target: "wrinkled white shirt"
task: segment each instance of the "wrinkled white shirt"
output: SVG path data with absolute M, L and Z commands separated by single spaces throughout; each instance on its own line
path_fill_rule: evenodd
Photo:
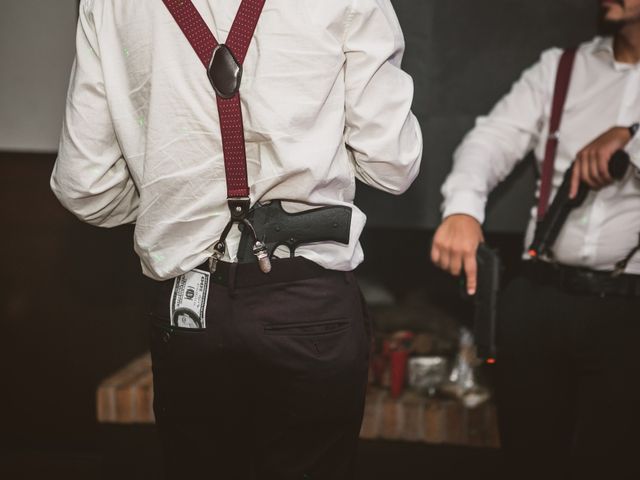
M 474 129 L 468 134 L 454 155 L 454 167 L 442 189 L 444 197 L 443 211 L 444 217 L 454 214 L 468 214 L 483 222 L 487 198 L 492 189 L 510 173 L 516 164 L 532 149 L 541 170 L 548 133 L 555 78 L 562 50 L 550 49 L 542 54 L 540 61 L 525 72 L 508 95 L 501 99 L 488 116 L 479 118 Z M 579 151 L 604 132 L 615 126 L 629 126 L 640 120 L 640 66 L 615 62 L 612 38 L 596 38 L 579 47 L 559 135 L 559 143 L 553 179 L 552 199 L 564 176 Z M 584 204 L 571 213 L 553 248 L 556 260 L 563 264 L 609 271 L 638 244 L 640 232 L 640 178 L 632 167 L 623 180 L 589 195 Z M 633 163 L 640 167 L 640 134 L 626 146 Z M 525 240 L 525 249 L 532 243 L 538 209 L 534 205 Z M 627 269 L 628 273 L 640 274 L 640 256 L 635 256 Z
M 175 277 L 205 262 L 229 219 L 220 129 L 214 93 L 202 64 L 161 0 L 82 0 L 77 35 L 77 54 L 72 73 L 58 157 L 50 184 L 63 205 L 87 223 L 107 227 L 135 222 L 135 247 L 146 275 L 159 280 Z M 404 193 L 418 174 L 422 148 L 421 130 L 411 110 L 414 82 L 400 67 L 404 48 L 403 36 L 390 0 L 268 0 L 246 58 L 241 92 L 252 203 L 282 198 L 291 212 L 326 205 L 353 205 L 356 178 L 376 188 L 395 194 Z M 359 238 L 367 217 L 354 206 L 349 246 L 328 242 L 300 247 L 297 253 L 329 269 L 352 270 L 364 259 Z M 225 41 L 241 0 L 193 1 L 219 42 Z M 227 242 L 234 261 L 240 235 L 235 228 Z

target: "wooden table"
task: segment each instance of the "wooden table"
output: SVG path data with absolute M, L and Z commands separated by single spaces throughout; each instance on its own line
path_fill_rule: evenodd
M 364 418 L 360 437 L 369 440 L 378 439 L 478 447 L 497 448 L 499 444 L 495 408 L 491 402 L 487 402 L 473 409 L 465 408 L 459 401 L 452 399 L 426 398 L 409 391 L 397 399 L 393 399 L 386 390 L 370 386 L 367 396 Z M 97 414 L 99 422 L 107 424 L 147 424 L 154 423 L 153 406 L 153 383 L 150 354 L 146 354 L 133 361 L 100 384 L 97 393 Z

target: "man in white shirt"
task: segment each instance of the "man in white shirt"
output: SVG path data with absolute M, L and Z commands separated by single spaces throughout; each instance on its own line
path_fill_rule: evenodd
M 404 192 L 418 175 L 422 146 L 419 124 L 411 111 L 414 83 L 401 69 L 404 39 L 390 0 L 267 1 L 245 56 L 240 91 L 251 206 L 281 199 L 287 212 L 301 212 L 322 206 L 349 210 L 346 241 L 317 241 L 296 246 L 295 258 L 274 258 L 271 274 L 261 273 L 256 263 L 237 264 L 241 231 L 232 227 L 218 261 L 207 263 L 230 218 L 221 132 L 214 89 L 194 49 L 166 6 L 178 9 L 194 7 L 189 18 L 199 18 L 221 43 L 228 37 L 241 2 L 179 1 L 141 0 L 81 0 L 76 59 L 72 73 L 59 154 L 50 183 L 64 206 L 85 221 L 105 228 L 135 222 L 135 245 L 145 275 L 151 279 L 152 346 L 156 419 L 164 445 L 167 471 L 171 478 L 279 479 L 352 478 L 354 455 L 363 409 L 370 335 L 364 307 L 352 271 L 364 259 L 359 240 L 366 216 L 353 205 L 356 179 L 395 195 Z M 274 257 L 289 256 L 279 248 Z
M 592 189 L 584 204 L 572 212 L 553 247 L 553 262 L 547 257 L 534 264 L 526 253 L 522 271 L 502 292 L 498 341 L 498 403 L 503 447 L 522 470 L 512 478 L 546 478 L 561 471 L 550 467 L 558 459 L 565 467 L 569 458 L 582 458 L 572 468 L 591 466 L 604 457 L 622 459 L 637 445 L 640 365 L 636 357 L 640 336 L 638 313 L 640 306 L 640 255 L 631 256 L 622 275 L 613 280 L 612 274 L 617 264 L 635 250 L 640 232 L 640 135 L 634 135 L 640 118 L 640 0 L 601 0 L 605 21 L 616 33 L 611 37 L 599 37 L 578 47 L 561 124 L 552 182 L 554 194 L 574 161 L 572 192 L 575 196 L 580 180 Z M 481 117 L 455 153 L 453 170 L 443 186 L 443 221 L 435 235 L 430 257 L 438 266 L 456 276 L 465 272 L 470 295 L 476 292 L 476 251 L 483 238 L 481 226 L 488 194 L 530 150 L 534 151 L 540 169 L 545 154 L 557 72 L 562 51 L 554 48 L 543 53 L 539 62 L 531 67 L 486 117 Z M 614 182 L 607 169 L 614 151 L 626 149 L 634 166 L 620 182 Z M 533 207 L 524 245 L 530 246 L 536 226 L 537 209 Z M 612 461 L 610 474 L 621 463 Z

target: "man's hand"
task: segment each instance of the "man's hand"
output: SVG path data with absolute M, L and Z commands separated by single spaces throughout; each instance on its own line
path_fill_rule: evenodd
M 439 267 L 455 276 L 459 276 L 464 268 L 467 280 L 467 290 L 470 295 L 475 295 L 477 287 L 477 267 L 476 256 L 478 247 L 484 240 L 481 225 L 476 219 L 470 216 L 460 214 L 447 217 L 442 223 L 434 236 L 431 254 L 432 261 Z
M 624 127 L 613 127 L 585 147 L 578 153 L 573 167 L 572 180 L 570 192 L 570 198 L 575 198 L 578 192 L 580 183 L 583 182 L 593 189 L 597 190 L 614 182 L 608 170 L 610 160 L 615 152 L 625 147 L 631 138 L 631 134 L 628 128 Z

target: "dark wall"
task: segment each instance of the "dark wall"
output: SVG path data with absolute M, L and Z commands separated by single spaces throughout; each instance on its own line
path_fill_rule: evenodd
M 82 224 L 59 205 L 49 188 L 48 181 L 55 158 L 55 154 L 22 154 L 0 153 L 0 203 L 2 268 L 0 278 L 0 441 L 9 447 L 50 448 L 90 448 L 95 445 L 97 426 L 95 422 L 95 390 L 100 381 L 146 349 L 147 332 L 141 296 L 139 262 L 132 249 L 132 230 L 128 228 L 105 230 Z
M 414 110 L 422 126 L 425 143 L 421 175 L 408 193 L 399 199 L 364 187 L 360 188 L 357 201 L 369 215 L 369 226 L 434 228 L 439 223 L 440 187 L 451 167 L 453 152 L 478 115 L 485 114 L 519 76 L 523 69 L 535 62 L 543 50 L 552 46 L 567 47 L 591 38 L 596 32 L 598 11 L 597 0 L 392 0 L 404 30 L 407 45 L 404 67 L 414 78 L 416 90 Z M 525 228 L 527 210 L 533 202 L 533 169 L 531 161 L 527 161 L 508 183 L 499 188 L 493 196 L 488 212 L 487 227 L 490 231 L 520 232 Z

